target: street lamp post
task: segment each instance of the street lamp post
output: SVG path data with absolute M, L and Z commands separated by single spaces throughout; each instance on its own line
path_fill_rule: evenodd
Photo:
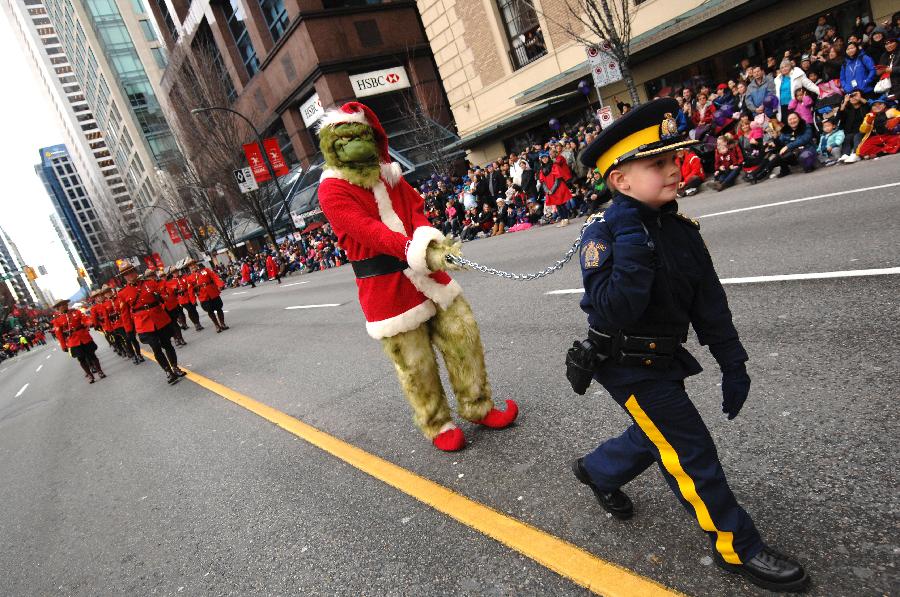
M 256 136 L 258 145 L 263 157 L 265 165 L 275 184 L 278 191 L 285 211 L 288 217 L 288 221 L 291 232 L 297 232 L 297 229 L 290 214 L 290 205 L 287 197 L 270 162 L 264 146 L 262 136 L 251 120 L 241 113 L 235 110 L 229 108 L 216 106 L 205 107 L 192 109 L 191 114 L 195 115 L 204 112 L 217 110 L 222 111 L 229 112 L 243 119 L 250 127 Z

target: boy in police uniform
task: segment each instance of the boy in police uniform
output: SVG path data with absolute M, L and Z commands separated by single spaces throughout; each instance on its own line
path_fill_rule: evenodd
M 699 223 L 679 214 L 675 199 L 680 176 L 674 150 L 695 143 L 680 136 L 674 119 L 679 104 L 668 97 L 638 106 L 601 132 L 580 157 L 585 166 L 598 169 L 613 191 L 612 205 L 586 228 L 582 240 L 581 261 L 585 293 L 580 304 L 590 323 L 589 340 L 574 346 L 575 357 L 589 356 L 588 376 L 579 391 L 583 392 L 592 375 L 627 412 L 634 422 L 621 436 L 610 439 L 572 465 L 576 478 L 592 489 L 602 507 L 621 520 L 633 516 L 633 502 L 619 489 L 657 461 L 669 486 L 711 539 L 715 561 L 722 567 L 772 591 L 797 591 L 806 589 L 810 579 L 801 565 L 765 546 L 749 515 L 740 507 L 728 485 L 712 439 L 702 419 L 686 393 L 683 380 L 702 371 L 700 365 L 682 345 L 692 324 L 701 344 L 708 346 L 722 371 L 723 410 L 731 420 L 738 414 L 749 392 L 750 380 L 744 365 L 748 358 L 734 327 L 725 294 L 699 231 Z

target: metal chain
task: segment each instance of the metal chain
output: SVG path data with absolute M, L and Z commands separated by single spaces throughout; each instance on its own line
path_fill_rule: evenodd
M 446 256 L 447 262 L 453 264 L 486 274 L 492 275 L 506 279 L 518 281 L 529 281 L 538 279 L 550 275 L 563 268 L 571 259 L 577 251 L 582 241 L 582 237 L 585 230 L 594 220 L 589 217 L 582 226 L 576 239 L 570 248 L 564 256 L 554 264 L 538 272 L 523 274 L 512 273 L 481 265 L 465 258 L 451 255 Z

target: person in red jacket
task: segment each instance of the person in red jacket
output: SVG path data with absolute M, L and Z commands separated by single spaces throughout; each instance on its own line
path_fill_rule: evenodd
M 113 289 L 111 287 L 104 285 L 100 292 L 100 300 L 105 314 L 104 327 L 104 331 L 112 337 L 117 349 L 117 354 L 129 359 L 138 364 L 143 361 L 138 359 L 133 346 L 129 340 L 128 336 L 125 330 L 125 322 L 116 303 Z
M 171 320 L 170 325 L 171 334 L 176 346 L 187 346 L 183 337 L 181 324 L 184 320 L 184 315 L 178 301 L 178 298 L 173 287 L 170 283 L 171 279 L 171 270 L 165 270 L 164 278 L 157 272 L 151 272 L 150 279 L 156 281 L 158 285 L 158 290 L 163 299 L 164 307 Z
M 272 254 L 273 253 L 269 253 L 266 258 L 266 264 L 267 276 L 269 280 L 275 279 L 278 284 L 281 284 L 281 278 L 279 274 L 279 266 Z
M 251 267 L 249 263 L 249 259 L 245 258 L 241 266 L 241 281 L 243 285 L 250 284 L 252 288 L 256 287 L 252 276 L 252 272 Z
M 705 175 L 700 158 L 691 149 L 680 149 L 676 151 L 676 162 L 679 166 L 681 171 L 681 182 L 678 183 L 677 195 L 681 197 L 692 195 L 699 191 L 700 186 L 705 179 Z
M 164 308 L 164 299 L 160 293 L 160 284 L 151 279 L 140 279 L 134 267 L 126 262 L 120 271 L 127 284 L 119 293 L 119 303 L 123 311 L 128 313 L 134 324 L 134 328 L 141 343 L 149 345 L 158 363 L 166 373 L 168 383 L 173 384 L 187 374 L 178 367 L 176 352 L 171 342 L 171 319 Z
M 721 191 L 733 185 L 742 169 L 743 161 L 743 155 L 734 137 L 731 134 L 727 133 L 717 138 L 717 148 L 715 156 L 715 181 L 712 186 L 717 191 Z
M 94 342 L 89 331 L 90 320 L 78 310 L 69 311 L 69 302 L 66 298 L 54 303 L 54 307 L 58 312 L 58 316 L 52 320 L 53 329 L 62 350 L 69 353 L 73 358 L 77 359 L 90 384 L 96 383 L 93 373 L 94 369 L 102 380 L 106 376 L 96 355 L 97 346 Z
M 110 346 L 116 354 L 120 354 L 120 350 L 113 337 L 107 331 L 105 326 L 106 314 L 104 305 L 101 296 L 101 288 L 92 292 L 86 304 L 90 306 L 90 310 L 87 317 L 91 327 L 102 334 Z
M 223 303 L 219 291 L 224 288 L 225 284 L 214 271 L 207 267 L 202 267 L 196 262 L 191 262 L 191 270 L 194 276 L 194 288 L 202 309 L 206 312 L 215 325 L 217 333 L 229 329 L 224 320 Z
M 194 274 L 190 272 L 189 265 L 195 261 L 191 258 L 184 266 L 180 272 L 180 275 L 176 274 L 175 278 L 178 282 L 176 293 L 181 307 L 187 314 L 188 319 L 194 324 L 196 332 L 204 329 L 200 322 L 196 306 L 196 297 L 194 289 L 195 282 L 195 278 Z
M 540 182 L 543 186 L 545 193 L 545 206 L 555 206 L 558 216 L 557 228 L 569 225 L 569 212 L 568 201 L 573 197 L 566 183 L 565 174 L 557 163 L 552 163 L 550 154 L 543 151 L 540 155 L 540 168 L 538 176 Z

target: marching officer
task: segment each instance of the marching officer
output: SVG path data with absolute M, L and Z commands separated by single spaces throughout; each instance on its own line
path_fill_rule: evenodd
M 680 136 L 675 119 L 679 105 L 668 97 L 637 106 L 601 132 L 580 157 L 585 166 L 598 169 L 613 191 L 612 205 L 584 230 L 580 255 L 585 293 L 580 303 L 590 325 L 588 341 L 577 343 L 569 352 L 567 374 L 577 392 L 584 393 L 593 375 L 634 421 L 622 435 L 608 440 L 572 464 L 576 479 L 592 489 L 601 506 L 620 520 L 632 517 L 634 505 L 620 489 L 656 461 L 673 492 L 710 538 L 716 564 L 765 588 L 778 591 L 802 591 L 810 581 L 802 565 L 766 546 L 749 515 L 738 503 L 727 482 L 710 433 L 685 390 L 684 379 L 701 371 L 700 365 L 683 346 L 691 325 L 702 345 L 708 345 L 722 372 L 723 410 L 731 420 L 738 415 L 751 387 L 745 364 L 748 357 L 735 328 L 725 295 L 699 230 L 699 223 L 679 214 L 675 198 L 680 175 L 673 150 L 695 143 Z M 587 370 L 587 384 L 576 383 Z
M 175 320 L 178 326 L 182 330 L 187 330 L 185 314 L 183 307 L 181 305 L 179 289 L 180 285 L 178 270 L 173 266 L 166 269 L 165 280 L 165 284 L 169 294 L 173 297 L 176 302 L 177 306 L 175 310 Z
M 122 356 L 123 354 L 108 330 L 106 324 L 107 315 L 105 306 L 102 299 L 102 289 L 98 289 L 91 293 L 90 298 L 91 306 L 89 316 L 91 327 L 102 334 L 110 346 L 118 355 Z
M 191 270 L 194 276 L 194 288 L 201 307 L 208 315 L 215 325 L 217 333 L 230 329 L 225 323 L 223 309 L 223 303 L 219 291 L 226 286 L 216 273 L 208 267 L 201 267 L 195 260 L 191 264 Z
M 184 316 L 179 304 L 178 299 L 169 283 L 171 269 L 165 271 L 165 278 L 160 280 L 160 272 L 153 272 L 150 279 L 158 282 L 158 291 L 162 297 L 164 302 L 164 307 L 171 320 L 171 324 L 170 329 L 175 345 L 179 347 L 187 346 L 182 334 L 182 329 L 179 321 L 184 322 Z
M 180 305 L 187 314 L 187 316 L 194 325 L 196 331 L 200 331 L 204 329 L 200 322 L 199 316 L 196 306 L 196 298 L 194 290 L 195 281 L 194 274 L 190 272 L 190 266 L 195 260 L 189 259 L 182 269 L 179 276 L 177 271 L 174 278 L 178 283 L 176 291 Z
M 166 372 L 168 384 L 173 384 L 187 374 L 178 367 L 176 352 L 171 342 L 171 319 L 164 309 L 164 300 L 159 291 L 159 285 L 155 280 L 149 279 L 140 280 L 137 272 L 132 265 L 126 262 L 119 271 L 127 284 L 118 294 L 120 308 L 132 319 L 134 328 L 141 343 L 149 345 L 159 365 Z
M 93 372 L 95 370 L 101 379 L 106 378 L 96 354 L 97 347 L 92 338 L 89 331 L 89 319 L 78 310 L 69 311 L 69 300 L 61 299 L 53 305 L 59 314 L 52 321 L 53 329 L 62 350 L 68 353 L 78 361 L 85 374 L 90 384 L 96 383 Z
M 112 287 L 104 285 L 101 290 L 106 319 L 106 330 L 112 335 L 120 353 L 124 358 L 128 358 L 136 365 L 145 361 L 141 354 L 134 334 L 132 321 L 123 315 L 117 303 L 115 291 Z

